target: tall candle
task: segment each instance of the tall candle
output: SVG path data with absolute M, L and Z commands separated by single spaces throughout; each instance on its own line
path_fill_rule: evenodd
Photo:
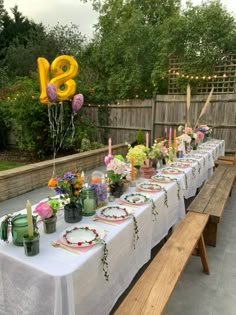
M 32 212 L 32 208 L 31 204 L 29 200 L 27 200 L 26 207 L 27 213 L 28 229 L 28 235 L 29 237 L 33 237 L 33 223 Z
M 172 137 L 172 127 L 170 127 L 169 132 L 169 147 L 171 147 Z
M 134 161 L 134 157 L 131 157 L 130 161 L 131 163 L 131 180 L 134 181 L 135 179 L 135 174 Z
M 146 147 L 149 147 L 149 134 L 150 133 L 146 132 Z
M 174 128 L 174 146 L 175 152 L 177 150 L 177 146 L 176 135 L 176 128 Z
M 108 155 L 111 155 L 112 149 L 112 140 L 113 139 L 109 138 L 108 143 Z

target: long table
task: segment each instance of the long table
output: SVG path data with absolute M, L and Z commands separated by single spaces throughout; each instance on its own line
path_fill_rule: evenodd
M 70 315 L 88 315 L 92 314 L 101 315 L 109 314 L 120 295 L 125 291 L 140 268 L 150 259 L 151 249 L 161 241 L 167 234 L 170 228 L 185 216 L 184 198 L 191 196 L 211 174 L 214 160 L 224 153 L 224 141 L 214 140 L 202 147 L 203 153 L 202 159 L 196 162 L 196 167 L 202 165 L 200 172 L 196 171 L 194 177 L 192 168 L 185 169 L 183 173 L 177 176 L 180 188 L 178 193 L 178 186 L 175 181 L 165 186 L 167 192 L 168 208 L 165 203 L 165 195 L 163 191 L 153 194 L 148 194 L 155 204 L 158 214 L 156 221 L 152 211 L 152 204 L 148 203 L 144 205 L 134 207 L 134 214 L 138 223 L 139 237 L 134 250 L 134 225 L 131 217 L 121 224 L 114 226 L 92 221 L 93 217 L 83 217 L 82 223 L 90 223 L 102 227 L 106 232 L 105 240 L 108 248 L 108 265 L 109 281 L 106 281 L 102 267 L 103 245 L 98 243 L 89 250 L 78 255 L 61 249 L 52 247 L 50 241 L 59 239 L 62 232 L 71 225 L 65 222 L 63 216 L 63 211 L 58 213 L 57 231 L 52 234 L 44 234 L 42 224 L 39 224 L 40 238 L 40 254 L 33 257 L 26 257 L 22 247 L 14 246 L 11 241 L 7 244 L 0 242 L 0 315 L 11 314 L 37 315 L 41 314 Z M 131 193 L 136 188 L 129 188 Z M 20 213 L 26 213 L 24 208 Z M 186 176 L 188 183 L 186 187 Z

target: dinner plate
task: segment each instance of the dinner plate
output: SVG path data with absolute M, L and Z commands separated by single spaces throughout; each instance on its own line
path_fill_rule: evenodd
M 188 168 L 191 166 L 189 164 L 180 162 L 174 162 L 176 163 L 171 163 L 170 166 L 171 167 L 177 168 L 175 167 L 180 168 Z
M 194 153 L 187 156 L 190 158 L 192 158 L 198 160 L 202 159 L 202 156 L 197 154 L 198 153 L 194 154 Z
M 181 158 L 177 163 L 179 162 L 182 163 L 190 165 L 191 164 L 195 162 L 189 158 Z
M 110 220 L 112 221 L 116 221 L 128 218 L 133 212 L 133 210 L 127 207 L 119 205 L 116 205 L 112 206 L 107 206 L 103 207 L 96 211 L 96 215 L 102 219 Z
M 78 225 L 71 227 L 70 227 L 63 231 L 63 232 L 60 237 L 60 241 L 64 244 L 71 247 L 85 247 L 93 245 L 100 242 L 105 236 L 105 230 L 100 227 L 101 226 L 90 224 L 78 224 Z
M 158 175 L 154 175 L 153 177 L 152 175 L 152 179 L 160 183 L 167 184 L 175 181 L 175 180 L 174 178 L 170 178 L 165 176 Z
M 175 168 L 167 168 L 169 167 L 162 169 L 161 168 L 161 172 L 164 174 L 176 175 L 181 174 L 181 171 Z
M 142 205 L 150 201 L 150 199 L 146 196 L 140 193 L 132 193 L 128 194 L 123 194 L 120 198 L 121 201 L 127 203 L 127 204 L 136 205 Z
M 143 182 L 145 183 L 141 183 L 136 186 L 138 189 L 143 191 L 150 192 L 157 192 L 161 191 L 162 187 L 156 183 L 152 182 Z

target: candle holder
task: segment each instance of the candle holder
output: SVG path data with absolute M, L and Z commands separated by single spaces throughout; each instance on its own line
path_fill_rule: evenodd
M 24 235 L 23 238 L 23 242 L 25 254 L 27 256 L 34 256 L 38 254 L 39 252 L 39 240 L 40 236 L 39 233 L 34 233 L 33 237 L 29 237 L 28 235 Z
M 87 187 L 82 189 L 80 195 L 80 199 L 82 207 L 82 212 L 83 216 L 91 216 L 95 214 L 96 204 L 96 195 L 94 189 Z

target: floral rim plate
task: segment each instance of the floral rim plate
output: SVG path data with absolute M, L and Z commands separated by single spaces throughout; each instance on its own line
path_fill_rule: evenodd
M 202 156 L 197 154 L 198 153 L 194 154 L 194 153 L 190 155 L 188 155 L 189 158 L 196 159 L 202 159 Z
M 105 231 L 100 227 L 96 225 L 88 224 L 78 224 L 78 225 L 71 227 L 70 227 L 63 231 L 60 238 L 61 242 L 66 245 L 72 247 L 85 247 L 93 245 L 100 242 L 105 236 Z
M 98 210 L 97 209 L 96 215 L 102 219 L 110 220 L 113 221 L 125 219 L 129 217 L 133 212 L 132 210 L 126 207 L 117 205 L 113 205 L 115 206 L 107 206 L 103 207 Z
M 183 162 L 185 164 L 191 164 L 195 162 L 189 158 L 182 158 L 178 161 L 181 163 Z
M 181 171 L 177 169 L 173 168 L 165 168 L 160 171 L 164 174 L 181 174 Z
M 177 162 L 170 164 L 170 167 L 187 168 L 191 166 L 187 163 Z
M 126 203 L 136 205 L 141 205 L 146 203 L 150 201 L 150 199 L 146 196 L 140 193 L 132 193 L 128 194 L 125 194 L 120 197 L 120 200 Z
M 149 192 L 157 192 L 161 191 L 162 187 L 156 183 L 150 182 L 144 182 L 146 183 L 141 183 L 137 185 L 137 188 L 144 191 Z
M 159 175 L 155 175 L 151 177 L 153 178 L 152 179 L 160 183 L 162 183 L 167 184 L 172 182 L 176 180 L 173 178 L 171 178 Z

